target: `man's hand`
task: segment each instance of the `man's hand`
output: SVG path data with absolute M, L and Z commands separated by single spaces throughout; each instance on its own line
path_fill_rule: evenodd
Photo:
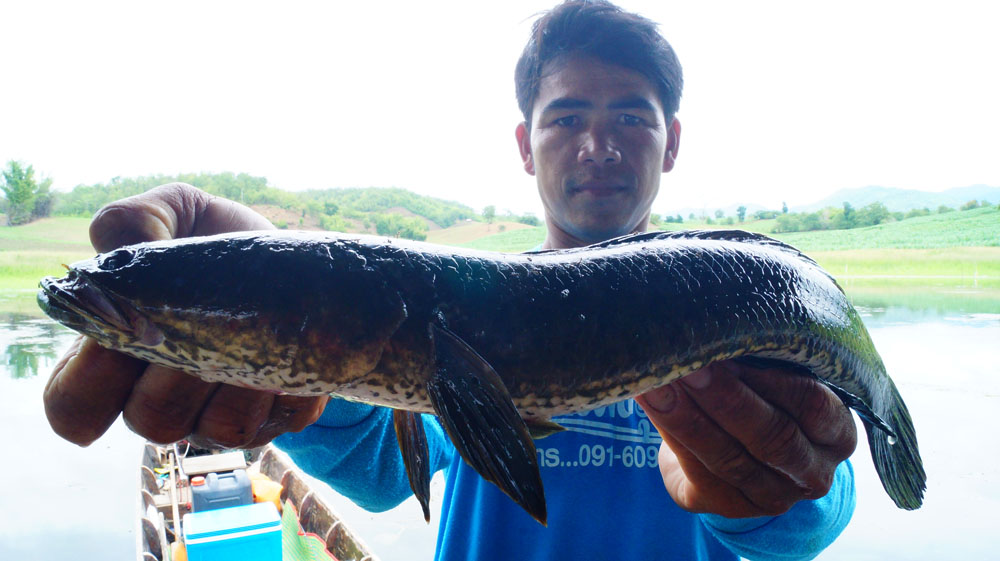
M 94 340 L 81 336 L 57 364 L 44 392 L 44 403 L 50 424 L 56 433 L 74 443 L 86 446 L 101 436 L 121 413 L 130 429 L 149 440 L 164 443 L 187 438 L 196 444 L 208 447 L 250 447 L 264 444 L 284 432 L 300 430 L 318 418 L 327 402 L 327 397 L 276 396 L 271 393 L 227 385 L 207 383 L 193 376 L 145 362 L 101 347 Z M 246 230 L 273 229 L 272 225 L 263 217 L 243 205 L 210 195 L 186 184 L 169 184 L 108 205 L 96 214 L 90 227 L 91 242 L 97 251 L 106 252 L 121 246 L 141 242 Z
M 857 443 L 855 424 L 849 411 L 835 394 L 816 380 L 780 369 L 759 369 L 742 366 L 730 360 L 708 366 L 675 382 L 636 398 L 664 439 L 659 455 L 659 467 L 667 490 L 679 506 L 693 512 L 706 512 L 737 518 L 783 514 L 800 500 L 820 498 L 829 491 L 836 467 L 852 453 Z

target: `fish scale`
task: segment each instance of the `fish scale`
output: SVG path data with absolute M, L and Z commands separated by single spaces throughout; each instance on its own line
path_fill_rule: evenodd
M 762 235 L 738 231 L 697 231 L 636 234 L 579 249 L 502 254 L 358 235 L 323 235 L 287 231 L 243 233 L 133 245 L 72 265 L 65 279 L 43 278 L 38 303 L 51 317 L 110 348 L 210 380 L 305 396 L 324 393 L 397 409 L 394 420 L 413 488 L 427 512 L 421 464 L 426 447 L 416 415 L 436 413 L 463 458 L 544 524 L 544 499 L 532 438 L 559 430 L 550 417 L 600 407 L 659 387 L 715 361 L 735 359 L 761 366 L 778 364 L 824 382 L 862 418 L 878 473 L 890 497 L 903 509 L 919 508 L 926 482 L 909 414 L 859 317 L 833 278 L 797 249 Z

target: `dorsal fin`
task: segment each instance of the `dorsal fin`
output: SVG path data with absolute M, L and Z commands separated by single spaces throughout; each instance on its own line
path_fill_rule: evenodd
M 762 234 L 740 230 L 732 229 L 730 230 L 694 230 L 656 231 L 633 233 L 579 248 L 560 250 L 542 250 L 526 253 L 537 254 L 543 254 L 555 252 L 563 252 L 584 251 L 592 249 L 608 248 L 653 241 L 673 239 L 695 239 L 729 241 L 762 245 L 789 252 L 815 265 L 815 261 L 804 254 L 793 246 Z

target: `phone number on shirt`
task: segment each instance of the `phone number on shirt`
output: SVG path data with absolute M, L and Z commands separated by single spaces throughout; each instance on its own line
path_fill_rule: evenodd
M 627 468 L 656 468 L 659 446 L 647 445 L 628 445 L 617 448 L 613 446 L 591 445 L 584 444 L 580 446 L 576 457 L 569 459 L 560 457 L 560 450 L 556 448 L 536 448 L 540 467 L 613 467 L 617 465 Z

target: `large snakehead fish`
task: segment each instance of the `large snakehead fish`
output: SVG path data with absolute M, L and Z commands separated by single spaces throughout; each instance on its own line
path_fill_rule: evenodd
M 597 408 L 660 387 L 714 361 L 732 359 L 789 366 L 826 384 L 862 418 L 877 472 L 888 494 L 901 509 L 919 508 L 926 485 L 910 415 L 857 314 L 831 276 L 795 248 L 761 235 L 736 230 L 636 234 L 578 249 L 511 254 L 474 251 L 360 235 L 317 235 L 300 232 L 252 232 L 127 246 L 72 265 L 64 278 L 43 278 L 37 300 L 47 315 L 109 348 L 212 381 L 298 395 L 330 394 L 391 408 L 410 483 L 427 516 L 429 472 L 421 414 L 436 413 L 462 458 L 544 524 L 545 501 L 532 439 L 561 429 L 550 417 Z

